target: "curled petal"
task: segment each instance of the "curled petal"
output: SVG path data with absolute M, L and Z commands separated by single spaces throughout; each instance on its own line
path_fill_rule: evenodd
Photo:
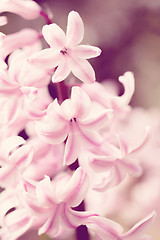
M 88 218 L 87 228 L 95 233 L 96 237 L 99 237 L 99 239 L 104 240 L 115 240 L 119 239 L 118 236 L 122 233 L 123 229 L 119 224 L 115 222 L 105 218 L 97 216 Z
M 132 72 L 126 72 L 124 75 L 119 77 L 119 81 L 123 84 L 124 88 L 124 94 L 122 96 L 118 97 L 114 97 L 113 99 L 117 99 L 118 100 L 117 103 L 120 103 L 122 105 L 128 105 L 132 97 L 135 90 L 135 82 L 134 77 Z
M 16 136 L 12 136 L 6 139 L 6 140 L 2 142 L 0 150 L 0 155 L 6 159 L 8 159 L 10 152 L 16 148 L 17 147 L 25 143 L 26 142 L 22 137 Z
M 71 70 L 74 75 L 78 78 L 85 83 L 93 83 L 95 80 L 95 74 L 94 70 L 90 64 L 86 59 L 79 58 L 75 58 L 71 57 L 70 59 L 71 63 Z
M 65 40 L 65 33 L 63 31 L 57 24 L 53 23 L 54 24 L 46 25 L 42 28 L 42 33 L 45 39 L 49 45 L 53 48 L 58 51 L 62 50 L 65 46 L 66 41 Z
M 124 240 L 134 240 L 140 238 L 138 237 L 143 237 L 143 236 L 146 232 L 147 230 L 148 232 L 148 229 L 152 224 L 156 216 L 156 214 L 157 213 L 153 212 L 145 218 L 139 222 L 132 228 L 127 232 L 121 235 L 121 239 Z
M 82 41 L 84 34 L 84 27 L 83 22 L 80 16 L 77 12 L 73 11 L 71 11 L 68 16 L 67 30 L 66 35 L 67 42 L 67 46 L 74 46 L 78 44 Z
M 88 45 L 79 45 L 73 48 L 72 49 L 72 53 L 79 58 L 83 58 L 88 59 L 96 57 L 100 55 L 101 54 L 101 50 L 100 48 Z
M 55 67 L 59 65 L 60 59 L 60 54 L 56 51 L 52 50 L 54 49 L 49 48 L 48 49 L 44 49 L 39 52 L 32 54 L 29 58 L 28 56 L 28 61 L 29 63 L 35 65 L 33 66 L 41 67 L 45 69 L 50 69 Z
M 54 83 L 63 81 L 70 73 L 71 69 L 69 61 L 68 62 L 66 57 L 61 57 L 60 64 L 59 63 L 58 67 L 55 72 L 52 78 L 52 82 Z
M 87 128 L 85 129 L 84 127 L 83 129 L 79 127 L 78 128 L 84 141 L 85 142 L 89 143 L 91 145 L 100 146 L 103 140 L 101 136 L 98 132 L 92 130 L 92 131 L 87 130 Z
M 81 203 L 85 196 L 88 189 L 88 179 L 86 174 L 82 168 L 80 166 L 74 173 L 73 175 L 65 186 L 61 193 L 61 197 L 62 201 L 68 204 L 73 207 L 77 206 Z

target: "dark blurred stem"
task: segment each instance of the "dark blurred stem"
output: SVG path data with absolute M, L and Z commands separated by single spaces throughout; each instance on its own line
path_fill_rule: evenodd
M 56 89 L 56 93 L 58 94 L 56 94 L 58 99 L 59 104 L 61 104 L 64 100 L 68 98 L 68 89 L 64 82 L 64 81 L 60 82 L 54 84 Z
M 79 240 L 88 240 L 90 239 L 87 227 L 84 225 L 79 226 L 76 230 L 76 239 Z M 82 203 L 75 209 L 78 211 L 85 211 L 85 204 L 83 200 Z
M 41 11 L 40 14 L 46 21 L 46 22 L 48 25 L 52 23 L 51 19 L 49 17 L 45 12 Z

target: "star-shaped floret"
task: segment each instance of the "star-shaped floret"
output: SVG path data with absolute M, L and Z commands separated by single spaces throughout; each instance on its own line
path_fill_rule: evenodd
M 68 21 L 66 35 L 64 32 L 58 25 L 54 23 L 49 25 L 45 25 L 42 30 L 42 33 L 47 43 L 49 44 L 50 48 L 41 51 L 34 54 L 28 58 L 29 62 L 36 65 L 40 67 L 51 69 L 52 68 L 56 69 L 52 79 L 53 82 L 59 82 L 65 79 L 71 72 L 78 78 L 82 81 L 86 83 L 93 83 L 95 80 L 95 73 L 90 63 L 86 60 L 100 55 L 101 51 L 98 47 L 87 45 L 79 45 L 83 38 L 84 34 L 84 27 L 83 22 L 81 18 L 77 12 L 71 11 L 68 16 Z

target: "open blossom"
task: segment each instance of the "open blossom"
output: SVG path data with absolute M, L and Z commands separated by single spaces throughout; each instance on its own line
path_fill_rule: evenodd
M 47 86 L 50 80 L 50 75 L 47 71 L 43 70 L 36 71 L 38 70 L 29 64 L 26 60 L 26 56 L 22 49 L 13 53 L 9 58 L 9 65 L 8 69 L 4 69 L 0 70 L 0 96 L 5 97 L 6 99 L 5 108 L 3 114 L 4 122 L 13 122 L 20 113 L 22 111 L 28 113 L 28 116 L 26 113 L 26 118 L 29 117 L 37 119 L 39 117 L 43 116 L 45 107 L 49 104 L 51 100 L 48 95 L 44 100 L 41 96 L 38 90 L 41 90 Z M 35 99 L 39 97 L 42 102 L 38 109 L 38 104 L 35 105 Z
M 91 168 L 93 172 L 92 181 L 96 182 L 96 184 L 92 186 L 95 190 L 100 191 L 106 191 L 107 189 L 115 186 L 122 182 L 127 175 L 127 174 L 131 175 L 135 177 L 139 177 L 142 173 L 142 168 L 138 162 L 138 160 L 136 157 L 135 153 L 137 153 L 145 144 L 148 139 L 149 133 L 149 128 L 147 128 L 144 135 L 140 141 L 135 144 L 135 146 L 131 147 L 130 147 L 123 135 L 117 135 L 118 144 L 119 146 L 118 147 L 105 141 L 103 143 L 99 149 L 94 154 L 94 150 L 93 149 L 93 153 L 81 155 L 80 159 L 81 165 L 85 167 L 84 161 L 88 158 L 89 163 L 88 163 Z M 99 179 L 102 172 L 101 182 L 95 181 L 96 180 L 96 176 L 97 174 Z
M 65 163 L 70 164 L 74 162 L 79 155 L 83 148 L 98 147 L 102 142 L 102 138 L 99 133 L 99 129 L 106 125 L 108 117 L 107 115 L 110 111 L 103 108 L 98 105 L 93 105 L 88 96 L 80 87 L 72 87 L 71 98 L 66 100 L 60 105 L 58 104 L 57 100 L 50 104 L 47 110 L 47 114 L 39 121 L 37 121 L 36 128 L 37 134 L 47 142 L 51 144 L 58 144 L 62 142 L 67 138 L 65 148 L 64 159 Z
M 15 192 L 11 189 L 6 190 L 0 197 L 0 203 L 4 203 L 0 206 L 0 210 L 3 209 L 0 220 L 1 226 L 0 236 L 4 236 L 6 233 L 6 228 L 8 228 L 8 231 L 13 238 L 15 239 L 24 233 L 27 229 L 38 229 L 39 235 L 45 233 L 54 238 L 63 236 L 72 230 L 72 231 L 78 226 L 86 223 L 88 218 L 92 216 L 96 216 L 97 214 L 89 212 L 77 212 L 71 208 L 78 206 L 84 198 L 86 194 L 88 187 L 88 179 L 85 173 L 82 168 L 78 168 L 73 175 L 69 173 L 65 172 L 59 174 L 51 181 L 49 177 L 47 176 L 40 182 L 29 181 L 22 179 L 18 187 Z M 16 217 L 18 213 L 22 215 L 18 222 Z M 15 207 L 17 208 L 6 215 L 7 211 Z
M 36 53 L 29 57 L 28 61 L 31 63 L 36 65 L 40 67 L 51 68 L 57 68 L 52 78 L 52 82 L 59 82 L 65 79 L 69 74 L 71 72 L 78 78 L 82 81 L 86 83 L 93 83 L 95 80 L 95 75 L 94 71 L 92 67 L 86 59 L 96 57 L 100 55 L 101 51 L 99 48 L 87 45 L 77 45 L 82 41 L 84 33 L 84 28 L 82 20 L 77 12 L 71 11 L 68 16 L 68 20 L 66 36 L 63 31 L 58 25 L 54 23 L 49 25 L 45 25 L 42 30 L 42 33 L 50 48 L 42 50 L 41 52 Z
M 37 3 L 31 0 L 1 0 L 0 9 L 0 13 L 5 12 L 10 12 L 15 13 L 26 19 L 33 19 L 38 17 L 39 15 L 40 17 L 41 8 Z

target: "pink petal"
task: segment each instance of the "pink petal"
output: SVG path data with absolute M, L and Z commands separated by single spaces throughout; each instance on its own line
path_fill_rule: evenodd
M 74 163 L 77 158 L 81 150 L 80 150 L 81 148 L 79 139 L 78 134 L 73 131 L 74 132 L 70 133 L 67 139 L 65 147 L 64 160 L 64 164 L 68 164 L 67 165 Z
M 0 26 L 6 25 L 8 22 L 8 21 L 7 17 L 3 16 L 0 16 Z
M 49 177 L 47 176 L 45 176 L 45 178 L 39 182 L 38 183 L 36 187 L 36 194 L 38 201 L 39 204 L 43 207 L 43 206 L 50 207 L 57 203 L 58 205 L 58 203 L 54 197 L 54 190 L 53 185 L 52 185 Z
M 98 237 L 102 240 L 117 240 L 119 236 L 119 235 L 123 230 L 123 228 L 117 223 L 108 219 L 101 217 L 97 216 L 93 217 L 95 216 L 88 218 L 88 222 L 87 226 L 89 230 L 93 231 L 96 235 Z
M 72 53 L 79 58 L 83 58 L 88 59 L 96 57 L 100 55 L 101 53 L 101 49 L 100 49 L 97 47 L 92 46 L 88 45 L 79 45 L 73 48 L 72 49 Z
M 71 11 L 68 16 L 67 30 L 66 34 L 67 42 L 67 46 L 74 46 L 78 44 L 82 41 L 84 34 L 84 27 L 83 22 L 80 16 L 77 12 L 73 11 Z
M 52 78 L 52 82 L 54 83 L 63 81 L 70 73 L 71 69 L 70 64 L 67 58 L 65 56 L 60 58 L 60 62 L 57 69 L 56 70 Z
M 94 216 L 98 216 L 99 215 L 94 212 L 85 211 L 83 212 L 73 210 L 72 208 L 67 207 L 63 210 L 65 210 L 65 215 L 68 221 L 73 228 L 75 228 L 82 224 L 85 225 L 88 223 L 88 219 Z
M 123 156 L 120 158 L 124 158 L 128 153 L 128 147 L 126 142 L 123 136 L 121 135 L 123 134 L 116 134 L 116 135 L 118 142 L 119 147 L 121 152 L 121 156 Z
M 100 146 L 103 140 L 101 136 L 98 132 L 91 130 L 93 131 L 90 131 L 84 128 L 84 129 L 80 127 L 78 127 L 78 128 L 81 134 L 82 138 L 83 142 L 84 140 L 84 145 L 85 147 L 85 142 L 89 143 L 89 145 L 91 145 Z
M 129 153 L 131 153 L 131 154 L 138 151 L 140 149 L 146 144 L 150 136 L 150 127 L 148 127 L 150 126 L 146 127 L 145 132 L 138 143 L 136 143 L 136 145 L 131 149 L 129 149 Z
M 6 159 L 8 159 L 9 156 L 11 151 L 15 149 L 17 147 L 25 143 L 26 142 L 22 137 L 16 136 L 11 136 L 1 143 L 0 151 L 0 155 Z
M 3 44 L 2 54 L 4 59 L 12 52 L 16 50 L 17 49 L 27 46 L 29 46 L 33 44 L 38 41 L 39 37 L 39 33 L 32 29 L 28 29 L 26 28 L 16 33 L 8 35 L 5 38 Z
M 120 165 L 120 169 L 122 166 L 126 172 L 127 173 L 128 173 L 134 176 L 134 177 L 138 177 L 141 176 L 141 175 L 143 171 L 142 167 L 137 163 L 135 163 L 137 162 L 132 160 L 131 162 L 128 158 L 124 160 L 119 159 L 118 162 Z
M 118 103 L 120 103 L 122 105 L 128 105 L 132 97 L 135 90 L 135 82 L 134 77 L 132 72 L 126 72 L 124 75 L 119 77 L 119 81 L 123 84 L 124 88 L 124 93 L 123 95 L 119 97 L 118 97 L 113 98 L 118 100 L 117 104 Z
M 0 6 L 0 12 L 10 12 L 15 13 L 26 19 L 34 19 L 40 16 L 41 7 L 35 2 L 30 0 L 26 1 L 21 1 L 13 0 L 5 3 Z
M 23 234 L 30 228 L 31 228 L 32 224 L 32 219 L 30 219 L 26 211 L 22 209 L 17 209 L 7 215 L 5 219 L 5 224 L 7 225 L 8 231 L 10 234 L 11 235 L 16 239 Z
M 88 118 L 84 120 L 81 120 L 81 119 L 77 122 L 79 122 L 79 126 L 80 125 L 83 127 L 88 127 L 86 128 L 90 127 L 94 129 L 99 129 L 104 127 L 102 126 L 105 126 L 107 119 L 107 110 L 99 114 L 97 115 L 99 116 L 93 116 L 92 118 Z
M 39 136 L 45 141 L 50 144 L 58 144 L 63 142 L 66 138 L 68 134 L 68 126 L 66 124 L 60 123 L 58 125 L 57 121 L 56 123 L 52 122 L 54 123 L 37 122 L 36 125 L 36 131 Z
M 152 224 L 156 216 L 156 214 L 157 213 L 153 212 L 145 218 L 139 222 L 127 232 L 126 233 L 121 235 L 121 239 L 124 240 L 134 240 L 140 238 L 138 237 L 143 237 L 143 233 L 144 235 L 148 230 L 149 228 Z
M 91 102 L 89 97 L 88 96 L 80 87 L 76 86 L 75 86 L 73 87 L 72 88 L 71 97 L 72 105 L 73 116 L 78 119 L 80 118 L 84 118 L 89 114 L 91 106 Z
M 81 203 L 85 196 L 88 189 L 88 178 L 86 174 L 82 168 L 80 167 L 78 168 L 77 168 L 73 175 L 65 186 L 65 187 L 62 191 L 61 195 L 61 199 L 63 199 L 63 203 L 64 202 L 73 207 L 77 206 Z
M 114 156 L 94 156 L 96 157 L 91 157 L 90 160 L 90 164 L 93 169 L 97 172 L 98 170 L 98 172 L 101 171 L 99 172 L 104 171 L 102 172 L 106 171 L 106 169 L 108 170 L 114 166 L 115 162 L 115 160 L 116 160 Z
M 65 33 L 63 31 L 57 24 L 53 23 L 54 24 L 46 25 L 42 28 L 42 33 L 45 39 L 49 45 L 57 51 L 58 51 L 62 50 L 65 46 L 66 42 L 65 37 Z
M 29 63 L 34 65 L 35 66 L 40 67 L 46 69 L 50 69 L 55 67 L 59 65 L 60 61 L 60 53 L 57 53 L 59 52 L 53 50 L 52 48 L 47 48 L 49 49 L 44 49 L 39 52 L 32 54 L 29 58 L 28 56 L 28 61 Z
M 24 146 L 22 146 L 13 152 L 9 157 L 9 161 L 10 163 L 14 163 L 16 167 L 20 168 L 21 170 L 21 171 L 28 167 L 30 164 L 33 158 L 33 147 L 26 145 Z
M 78 78 L 85 83 L 93 83 L 95 80 L 95 74 L 94 70 L 88 61 L 84 59 L 80 58 L 74 58 L 70 56 L 71 68 L 72 73 Z

